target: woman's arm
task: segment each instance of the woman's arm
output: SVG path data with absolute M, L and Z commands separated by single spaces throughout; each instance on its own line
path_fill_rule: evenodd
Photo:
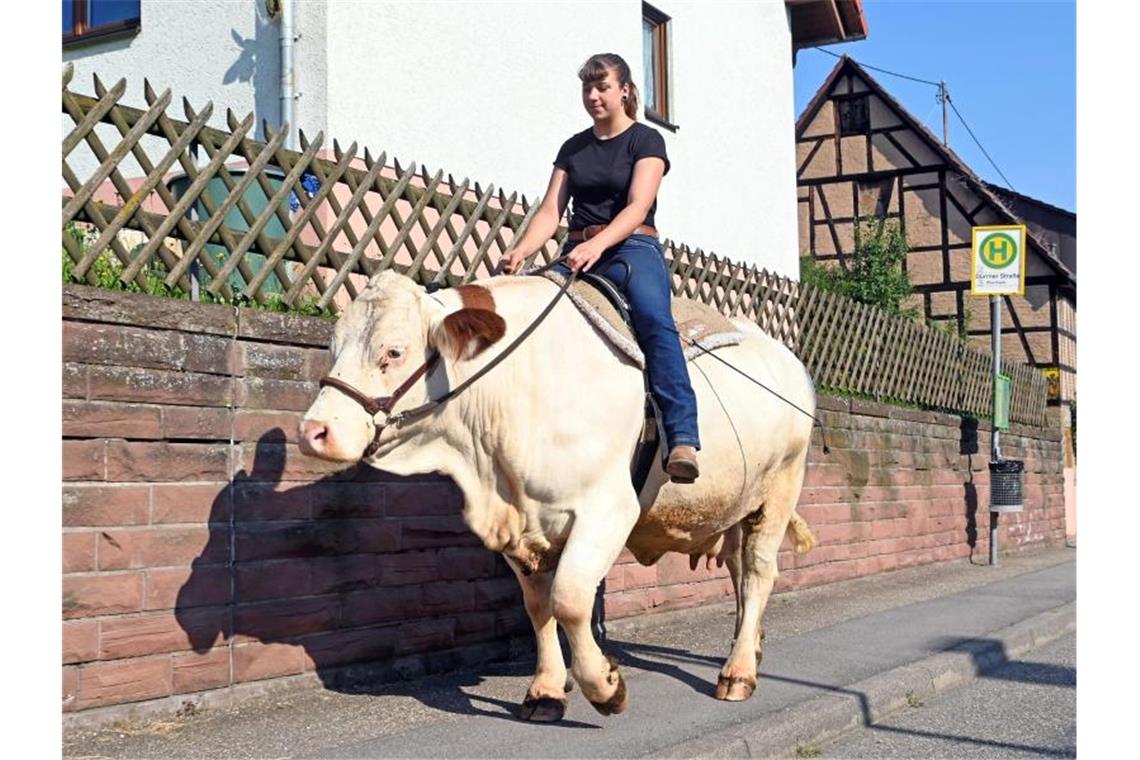
M 604 251 L 628 237 L 643 223 L 656 197 L 665 169 L 665 161 L 658 157 L 644 157 L 635 162 L 626 206 L 602 231 L 574 248 L 566 261 L 574 269 L 581 267 L 588 271 Z
M 569 189 L 568 176 L 565 170 L 556 167 L 552 173 L 545 196 L 521 239 L 512 242 L 501 258 L 502 270 L 507 273 L 514 273 L 523 261 L 549 240 L 556 231 L 569 201 Z

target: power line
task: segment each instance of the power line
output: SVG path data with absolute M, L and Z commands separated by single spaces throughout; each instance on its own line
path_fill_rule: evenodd
M 865 68 L 901 78 L 938 87 L 941 87 L 940 83 L 909 76 L 890 71 L 859 62 L 859 65 Z M 842 56 L 821 48 L 815 48 L 819 51 L 840 59 Z
M 954 104 L 947 91 L 942 89 L 944 84 L 897 73 L 856 61 L 862 67 L 897 77 L 938 87 L 941 93 L 945 93 L 945 100 L 949 103 L 955 114 L 975 143 L 993 167 L 1006 183 L 1010 189 L 1015 189 L 1012 184 L 996 164 L 981 144 Z M 840 59 L 842 56 L 822 48 L 814 48 L 817 50 Z
M 956 107 L 951 99 L 947 95 L 947 100 L 954 112 L 968 132 L 975 143 L 989 161 L 993 167 L 1004 180 L 1010 189 L 1015 190 L 1012 184 L 989 155 L 974 134 Z

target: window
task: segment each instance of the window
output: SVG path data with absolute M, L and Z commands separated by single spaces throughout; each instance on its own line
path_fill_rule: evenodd
M 643 3 L 642 29 L 644 85 L 641 93 L 646 117 L 667 127 L 675 128 L 671 121 L 672 116 L 669 99 L 668 63 L 669 53 L 669 17 L 647 4 Z
M 138 29 L 140 25 L 141 15 L 141 0 L 62 0 L 62 32 L 64 44 L 81 40 L 95 39 Z
M 839 124 L 841 136 L 866 134 L 869 130 L 869 116 L 868 97 L 865 95 L 837 100 L 836 104 L 839 114 Z

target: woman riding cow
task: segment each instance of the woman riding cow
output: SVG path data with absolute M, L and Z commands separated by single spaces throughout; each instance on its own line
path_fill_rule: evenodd
M 627 63 L 617 54 L 598 54 L 590 57 L 577 73 L 582 83 L 582 102 L 594 125 L 566 140 L 558 151 L 546 194 L 526 233 L 503 254 L 502 271 L 512 273 L 555 233 L 569 201 L 573 201 L 564 261 L 555 266 L 563 272 L 592 270 L 614 284 L 628 300 L 638 343 L 645 355 L 650 388 L 661 413 L 670 454 L 665 470 L 675 482 L 692 483 L 699 474 L 695 452 L 700 449 L 696 401 L 670 308 L 670 276 L 654 225 L 658 187 L 669 166 L 664 140 L 657 131 L 636 121 L 639 97 Z

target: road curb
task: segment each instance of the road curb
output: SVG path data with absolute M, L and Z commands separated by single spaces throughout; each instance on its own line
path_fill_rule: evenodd
M 823 695 L 728 728 L 679 743 L 654 752 L 655 757 L 686 758 L 760 757 L 796 757 L 798 748 L 816 747 L 848 730 L 875 722 L 917 700 L 924 700 L 944 691 L 961 686 L 1015 658 L 1076 630 L 1076 602 L 1070 602 L 984 636 L 966 641 L 949 650 L 843 687 L 835 687 L 835 693 Z

